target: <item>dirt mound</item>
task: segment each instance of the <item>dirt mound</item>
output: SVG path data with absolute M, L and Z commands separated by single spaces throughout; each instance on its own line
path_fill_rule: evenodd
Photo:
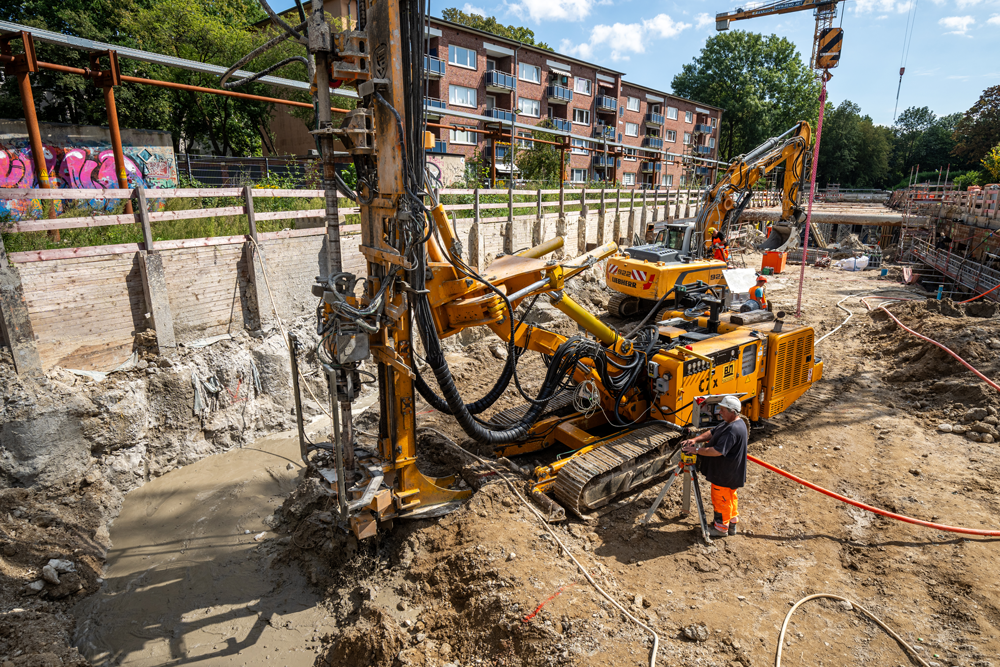
M 942 418 L 949 418 L 969 407 L 991 405 L 1000 406 L 996 393 L 949 354 L 938 347 L 902 331 L 884 311 L 876 310 L 869 315 L 873 327 L 866 339 L 875 347 L 877 359 L 890 359 L 892 363 L 884 379 L 903 388 L 921 399 L 916 407 L 930 410 Z M 990 302 L 961 304 L 945 299 L 941 301 L 929 299 L 890 306 L 890 310 L 904 325 L 946 346 L 991 379 L 1000 378 L 1000 321 L 996 304 Z

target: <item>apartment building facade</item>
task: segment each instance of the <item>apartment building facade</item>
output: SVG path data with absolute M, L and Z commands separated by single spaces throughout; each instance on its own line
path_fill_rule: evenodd
M 518 170 L 511 163 L 511 132 L 519 151 L 530 146 L 531 127 L 549 118 L 569 159 L 563 179 L 577 184 L 597 181 L 629 187 L 658 188 L 687 186 L 694 179 L 710 183 L 715 177 L 721 109 L 623 80 L 624 73 L 441 20 L 430 19 L 426 35 L 425 71 L 427 78 L 425 105 L 430 130 L 438 140 L 429 152 L 464 156 L 467 161 L 480 161 L 493 181 L 505 180 Z

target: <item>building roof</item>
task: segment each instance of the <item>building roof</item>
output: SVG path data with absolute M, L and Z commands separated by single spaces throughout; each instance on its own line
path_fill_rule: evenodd
M 716 110 L 723 111 L 725 110 L 722 108 L 699 101 L 681 97 L 674 94 L 656 89 L 633 82 L 622 79 L 622 84 L 634 87 L 653 94 L 675 99 Z
M 556 51 L 551 51 L 497 35 L 489 32 L 476 29 L 457 23 L 434 17 L 429 17 L 429 21 L 433 24 L 446 26 L 453 29 L 480 35 L 492 41 L 496 41 L 513 46 L 517 46 L 550 57 L 557 57 L 562 60 L 592 68 L 598 71 L 620 75 L 624 73 L 597 64 L 571 57 Z

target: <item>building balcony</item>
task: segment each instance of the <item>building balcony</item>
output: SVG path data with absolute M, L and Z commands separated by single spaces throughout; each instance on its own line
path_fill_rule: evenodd
M 565 132 L 571 132 L 572 123 L 568 120 L 550 117 L 549 119 L 553 125 L 553 129 Z
M 647 126 L 653 126 L 658 127 L 663 125 L 664 121 L 664 117 L 662 114 L 652 113 L 647 113 L 645 117 L 645 121 Z
M 440 110 L 447 110 L 447 103 L 443 100 L 437 98 L 425 97 L 424 99 L 425 115 L 429 118 L 439 118 L 444 114 Z
M 606 139 L 610 141 L 614 141 L 616 135 L 614 126 L 606 125 L 602 123 L 598 123 L 594 128 L 593 133 L 593 137 L 596 138 Z
M 657 171 L 658 163 L 648 161 L 640 162 L 640 171 L 643 173 L 654 173 Z
M 663 139 L 658 137 L 647 136 L 643 137 L 642 144 L 643 148 L 662 149 L 663 145 Z
M 695 167 L 695 175 L 705 176 L 709 175 L 710 167 Z
M 701 155 L 709 155 L 713 149 L 707 146 L 695 146 L 694 149 L 695 153 Z
M 443 77 L 446 72 L 446 63 L 443 61 L 433 56 L 425 55 L 424 58 L 424 68 L 426 76 L 430 78 L 437 79 Z
M 496 146 L 490 145 L 485 147 L 484 153 L 487 158 L 496 160 L 502 162 L 509 162 L 510 158 L 510 145 L 504 145 Z
M 485 111 L 483 115 L 501 122 L 512 122 L 513 118 L 513 113 L 509 110 L 494 107 Z
M 447 153 L 447 143 L 443 141 L 437 140 L 433 148 L 427 149 L 426 153 L 439 154 L 443 154 Z
M 592 155 L 592 160 L 594 168 L 615 168 L 615 161 L 616 159 L 614 154 L 610 153 L 606 155 L 604 153 L 595 151 Z
M 596 107 L 598 112 L 608 112 L 617 113 L 619 109 L 617 99 L 604 95 L 598 95 L 596 101 Z
M 713 128 L 707 124 L 696 124 L 694 127 L 694 132 L 697 133 L 711 134 L 713 132 Z
M 496 92 L 507 93 L 514 90 L 515 86 L 515 80 L 513 76 L 507 73 L 497 70 L 490 70 L 485 73 L 485 84 L 487 91 Z
M 545 95 L 550 104 L 567 104 L 573 100 L 573 91 L 565 87 L 557 85 L 550 85 L 546 87 Z

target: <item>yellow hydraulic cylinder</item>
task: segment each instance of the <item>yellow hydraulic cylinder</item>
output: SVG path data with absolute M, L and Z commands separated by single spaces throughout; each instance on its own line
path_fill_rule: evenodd
M 445 253 L 450 254 L 455 246 L 455 235 L 447 215 L 441 203 L 431 209 L 431 213 L 441 238 L 444 245 L 443 249 Z
M 559 236 L 516 254 L 519 256 L 530 258 L 540 258 L 547 254 L 563 247 L 564 241 L 564 237 Z
M 618 337 L 615 332 L 563 292 L 554 292 L 549 294 L 552 305 L 572 319 L 606 345 L 610 346 L 614 344 Z

